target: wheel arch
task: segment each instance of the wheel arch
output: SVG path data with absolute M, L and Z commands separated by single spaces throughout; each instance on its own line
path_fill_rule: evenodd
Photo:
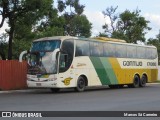
M 141 78 L 139 73 L 135 73 L 133 77 L 133 81 L 136 74 L 139 78 L 140 81 Z
M 88 79 L 86 75 L 82 74 L 78 77 L 83 77 L 85 81 L 85 86 L 88 86 Z

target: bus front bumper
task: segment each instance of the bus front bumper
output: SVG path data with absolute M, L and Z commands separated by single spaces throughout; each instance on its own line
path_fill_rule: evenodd
M 58 82 L 48 81 L 44 82 L 32 81 L 27 80 L 27 85 L 28 87 L 37 88 L 58 88 L 57 83 Z

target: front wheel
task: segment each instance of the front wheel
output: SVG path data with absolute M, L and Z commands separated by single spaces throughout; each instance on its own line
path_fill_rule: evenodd
M 84 91 L 86 86 L 85 81 L 85 79 L 84 78 L 80 76 L 77 81 L 77 87 L 74 89 L 79 92 L 83 92 Z
M 60 91 L 60 88 L 50 88 L 51 92 L 56 93 Z

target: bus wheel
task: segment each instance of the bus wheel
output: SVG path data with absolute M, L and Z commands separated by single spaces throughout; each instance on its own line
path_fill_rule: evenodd
M 60 88 L 50 88 L 51 92 L 56 93 L 60 91 Z
M 131 88 L 135 88 L 139 87 L 140 80 L 138 75 L 135 75 L 134 77 L 133 84 L 127 86 Z
M 86 84 L 84 83 L 86 83 L 84 78 L 80 76 L 77 81 L 77 85 L 76 89 L 75 87 L 76 91 L 81 92 L 85 90 L 85 88 Z
M 140 85 L 139 83 L 140 87 L 145 87 L 146 85 L 147 79 L 146 75 L 142 75 L 142 77 L 140 81 Z

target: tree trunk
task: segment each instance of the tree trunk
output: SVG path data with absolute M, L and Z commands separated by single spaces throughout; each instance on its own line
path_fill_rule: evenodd
M 2 59 L 2 60 L 6 60 L 6 57 L 3 51 L 0 51 L 0 55 Z
M 14 24 L 10 29 L 9 35 L 9 39 L 8 50 L 8 60 L 12 60 L 12 43 L 14 31 Z

